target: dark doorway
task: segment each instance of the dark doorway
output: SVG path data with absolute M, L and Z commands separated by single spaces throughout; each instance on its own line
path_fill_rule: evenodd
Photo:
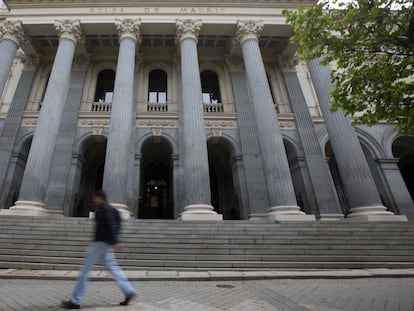
M 394 141 L 392 146 L 392 150 L 394 157 L 399 159 L 398 164 L 399 169 L 403 179 L 413 201 L 414 201 L 414 136 L 401 136 Z
M 208 150 L 209 168 L 210 180 L 211 202 L 216 212 L 223 215 L 223 219 L 228 220 L 240 220 L 240 212 L 238 203 L 238 199 L 234 190 L 232 162 L 231 163 L 232 155 L 232 146 L 226 139 L 220 138 L 213 138 L 208 141 Z
M 142 165 L 141 178 L 142 182 L 141 187 L 138 217 L 144 219 L 174 219 L 174 206 L 172 197 L 172 169 L 171 160 L 172 150 L 168 141 L 161 137 L 154 137 L 149 139 L 143 144 L 142 151 Z
M 92 209 L 91 202 L 93 191 L 102 189 L 103 180 L 106 149 L 106 138 L 103 136 L 93 136 L 85 142 L 85 146 L 81 155 L 82 160 L 83 160 L 79 191 L 76 197 L 75 208 L 72 216 L 81 217 L 87 217 Z

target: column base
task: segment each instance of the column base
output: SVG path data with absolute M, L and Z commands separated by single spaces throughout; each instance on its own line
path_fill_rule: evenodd
M 344 214 L 320 214 L 319 219 L 321 221 L 336 221 L 343 220 L 344 218 Z
M 16 201 L 14 206 L 13 206 L 8 209 L 4 209 L 0 210 L 0 215 L 25 216 L 50 216 L 47 209 L 45 208 L 45 204 L 43 203 L 32 201 Z
M 221 214 L 217 214 L 214 210 L 213 206 L 204 204 L 194 204 L 190 205 L 187 205 L 184 209 L 183 214 L 182 212 L 179 219 L 183 220 L 184 221 L 223 221 L 223 217 Z
M 120 215 L 121 219 L 126 220 L 131 218 L 131 214 L 129 210 L 128 209 L 127 205 L 119 203 L 110 203 L 111 206 L 118 210 L 118 211 Z
M 299 207 L 297 206 L 274 206 L 276 207 L 271 207 L 268 209 L 267 216 L 268 219 L 273 220 L 279 222 L 302 221 L 316 221 L 316 219 L 315 215 L 308 215 L 301 211 Z
M 396 215 L 390 211 L 386 211 L 386 207 L 382 206 L 369 206 L 365 207 L 354 208 L 350 209 L 350 213 L 348 216 L 348 220 L 363 221 L 374 221 L 372 222 L 381 221 L 409 221 L 405 215 Z

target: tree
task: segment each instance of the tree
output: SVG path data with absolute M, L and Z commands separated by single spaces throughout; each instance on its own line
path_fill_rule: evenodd
M 307 61 L 321 58 L 322 65 L 333 64 L 332 81 L 335 88 L 331 92 L 331 111 L 342 109 L 346 115 L 353 117 L 354 123 L 363 123 L 371 126 L 381 121 L 395 124 L 401 134 L 407 134 L 414 133 L 414 5 L 413 0 L 361 0 L 342 3 L 338 0 L 324 0 L 309 8 L 300 8 L 296 11 L 284 10 L 283 13 L 292 26 L 295 33 L 291 40 L 298 45 L 298 53 Z

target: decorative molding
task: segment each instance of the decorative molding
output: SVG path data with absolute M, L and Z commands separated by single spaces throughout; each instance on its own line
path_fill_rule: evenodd
M 239 56 L 235 54 L 229 54 L 225 56 L 225 60 L 231 72 L 232 71 L 245 71 L 243 59 Z
M 237 129 L 237 121 L 235 120 L 205 120 L 205 127 L 209 129 Z
M 15 21 L 17 22 L 9 21 L 5 21 L 0 23 L 0 39 L 8 39 L 12 40 L 18 44 L 19 46 L 26 41 L 27 41 L 27 38 L 21 21 Z
M 183 20 L 177 19 L 176 22 L 176 43 L 180 42 L 184 39 L 188 37 L 194 38 L 197 42 L 202 23 L 201 20 L 193 20 L 189 19 Z
M 139 45 L 142 41 L 141 28 L 141 19 L 127 19 L 119 20 L 121 19 L 116 19 L 114 24 L 116 29 L 118 33 L 119 41 L 123 38 L 125 37 L 129 37 L 136 41 Z
M 276 61 L 277 63 L 283 70 L 288 71 L 296 71 L 295 67 L 299 64 L 300 60 L 298 56 L 296 55 L 277 55 L 276 57 Z
M 22 124 L 21 127 L 36 127 L 37 123 L 37 118 L 26 118 L 22 120 Z
M 86 67 L 90 64 L 91 60 L 91 54 L 87 53 L 78 53 L 80 54 L 76 54 L 73 60 L 74 65 L 78 67 Z
M 178 120 L 167 119 L 161 120 L 163 119 L 140 119 L 136 121 L 136 126 L 142 128 L 150 128 L 154 129 L 159 128 L 178 128 Z
M 18 51 L 16 55 L 16 57 L 25 67 L 27 69 L 31 68 L 32 69 L 36 68 L 39 63 L 41 59 L 41 55 L 39 54 L 31 53 L 33 54 L 27 54 L 20 51 Z
M 214 137 L 221 137 L 222 135 L 223 130 L 220 128 L 211 128 L 212 133 Z
M 92 130 L 92 134 L 95 136 L 101 136 L 103 131 L 103 127 L 94 127 Z
M 85 128 L 98 128 L 102 127 L 104 128 L 108 128 L 110 124 L 109 115 L 107 119 L 98 119 L 98 116 L 96 119 L 90 118 L 92 117 L 80 119 L 78 121 L 78 127 Z
M 233 45 L 235 45 L 238 43 L 242 44 L 245 40 L 250 39 L 257 39 L 260 37 L 260 33 L 262 32 L 264 25 L 262 21 L 238 21 L 237 24 L 235 33 L 232 39 Z
M 294 129 L 296 128 L 295 123 L 294 121 L 279 121 L 279 127 L 282 129 Z
M 162 134 L 163 129 L 161 128 L 152 128 L 152 132 L 153 136 L 158 137 L 160 137 Z
M 60 39 L 65 38 L 71 39 L 72 40 L 76 43 L 83 43 L 84 41 L 81 30 L 81 25 L 79 20 L 56 20 L 54 25 Z

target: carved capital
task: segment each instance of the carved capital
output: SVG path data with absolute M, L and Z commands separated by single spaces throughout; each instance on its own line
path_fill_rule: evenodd
M 8 39 L 12 40 L 18 44 L 19 45 L 26 41 L 26 35 L 21 22 L 19 21 L 14 22 L 12 21 L 5 21 L 0 23 L 0 39 Z
M 191 37 L 195 39 L 197 41 L 202 24 L 201 20 L 193 20 L 189 19 L 185 20 L 178 20 L 180 19 L 176 20 L 176 43 L 177 43 L 184 39 L 184 38 Z
M 296 55 L 277 55 L 276 58 L 277 63 L 283 70 L 288 71 L 295 71 L 295 67 L 299 64 L 299 57 Z
M 56 20 L 54 25 L 60 39 L 65 38 L 66 38 L 70 39 L 76 43 L 83 43 L 83 39 L 81 29 L 80 21 L 78 20 Z
M 125 37 L 129 37 L 136 41 L 139 45 L 140 44 L 142 40 L 141 31 L 141 20 L 139 19 L 127 19 L 119 20 L 121 19 L 116 19 L 114 24 L 118 33 L 119 40 L 120 40 Z
M 25 67 L 26 68 L 36 68 L 39 63 L 41 58 L 40 54 L 34 54 L 36 53 L 30 54 L 26 54 L 20 51 L 18 51 L 16 55 L 16 57 Z
M 243 59 L 239 56 L 235 54 L 229 54 L 225 56 L 225 60 L 231 72 L 232 71 L 244 71 L 244 64 Z
M 87 67 L 89 64 L 91 60 L 91 55 L 86 53 L 75 54 L 73 61 L 75 66 L 80 67 Z
M 253 38 L 257 40 L 260 36 L 260 34 L 264 27 L 263 22 L 259 21 L 238 21 L 235 33 L 233 37 L 233 44 L 237 44 L 238 43 L 242 44 L 245 40 Z

